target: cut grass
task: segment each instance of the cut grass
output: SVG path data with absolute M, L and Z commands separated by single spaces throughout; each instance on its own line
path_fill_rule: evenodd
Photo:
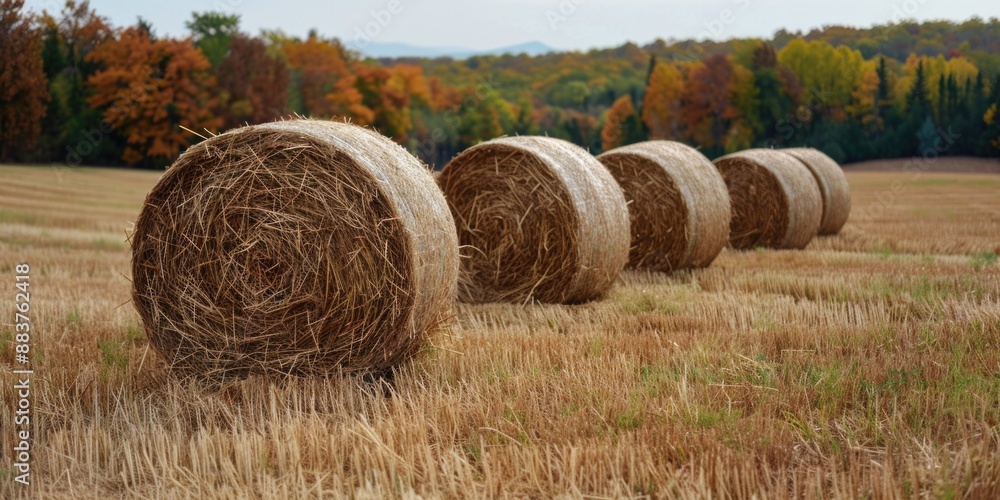
M 157 175 L 143 172 L 66 172 L 58 187 L 24 169 L 0 168 L 0 173 L 18 184 L 14 197 L 0 196 L 0 209 L 30 215 L 3 223 L 0 268 L 9 269 L 21 258 L 31 259 L 34 327 L 32 368 L 45 380 L 32 391 L 39 414 L 33 460 L 34 497 L 451 497 L 651 496 L 656 497 L 996 497 L 1000 450 L 1000 273 L 995 250 L 1000 202 L 991 188 L 972 183 L 914 184 L 880 219 L 851 219 L 841 235 L 818 239 L 804 252 L 725 251 L 711 268 L 672 274 L 625 272 L 606 300 L 576 306 L 460 305 L 455 321 L 424 356 L 398 370 L 389 382 L 331 376 L 327 379 L 252 379 L 215 392 L 173 381 L 147 341 L 129 301 L 128 251 L 100 241 L 116 242 Z M 99 212 L 80 211 L 86 230 L 64 228 L 66 220 L 17 197 L 22 190 L 67 201 L 100 199 L 106 192 L 132 192 Z M 862 214 L 894 178 L 891 174 L 848 174 L 855 188 L 855 214 Z M 0 389 L 0 413 L 11 416 L 16 395 L 10 383 Z M 0 324 L 0 364 L 10 361 L 11 327 Z M 24 495 L 1 469 L 0 498 Z M 951 225 L 934 225 L 948 209 L 955 215 Z M 11 433 L 0 433 L 3 449 L 12 449 Z M 929 209 L 925 218 L 912 210 L 921 205 Z

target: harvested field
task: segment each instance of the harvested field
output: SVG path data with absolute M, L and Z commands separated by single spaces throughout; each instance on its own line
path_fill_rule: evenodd
M 12 438 L 7 422 L 14 411 L 13 268 L 19 261 L 31 264 L 33 400 L 32 497 L 41 498 L 92 497 L 387 497 L 550 496 L 763 497 L 813 496 L 886 498 L 911 496 L 989 498 L 1000 493 L 1000 175 L 848 171 L 853 207 L 851 217 L 839 235 L 815 238 L 804 250 L 723 250 L 711 267 L 671 274 L 625 271 L 605 299 L 581 305 L 461 305 L 447 335 L 387 380 L 332 379 L 245 380 L 216 393 L 166 379 L 166 366 L 152 351 L 130 302 L 130 253 L 124 234 L 159 175 L 151 172 L 1 166 L 0 195 L 0 268 L 7 282 L 0 333 L 1 411 L 0 498 L 23 497 L 26 491 L 12 482 Z

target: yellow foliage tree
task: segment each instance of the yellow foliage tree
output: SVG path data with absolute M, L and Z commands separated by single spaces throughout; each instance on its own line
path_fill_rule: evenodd
M 682 131 L 682 123 L 680 114 L 681 100 L 684 90 L 684 77 L 674 64 L 661 63 L 656 65 L 650 76 L 643 103 L 642 119 L 649 131 L 651 139 L 680 139 Z
M 834 47 L 824 41 L 815 41 L 807 42 L 801 39 L 794 39 L 778 53 L 778 61 L 793 71 L 799 78 L 807 94 L 818 97 L 825 114 L 836 116 L 852 101 L 853 93 L 858 86 L 864 74 L 864 59 L 861 53 L 846 46 Z
M 861 81 L 853 93 L 854 101 L 848 108 L 849 115 L 860 121 L 868 131 L 877 131 L 883 129 L 883 122 L 878 103 L 879 79 L 874 60 L 865 63 L 865 69 Z

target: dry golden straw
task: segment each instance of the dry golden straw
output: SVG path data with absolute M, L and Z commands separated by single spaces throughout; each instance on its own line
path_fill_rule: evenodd
M 629 242 L 628 210 L 621 189 L 601 163 L 583 149 L 565 141 L 544 137 L 505 137 L 480 144 L 461 153 L 445 167 L 438 179 L 456 221 L 463 256 L 459 281 L 459 299 L 470 302 L 524 302 L 528 301 L 576 303 L 598 298 L 608 290 L 628 260 Z
M 822 214 L 822 201 L 818 186 L 809 170 L 793 157 L 775 150 L 753 149 L 728 155 L 715 160 L 729 191 L 732 207 L 732 217 L 730 227 L 730 245 L 737 249 L 760 247 L 795 249 L 803 248 L 817 235 Z
M 381 373 L 410 357 L 425 345 L 430 331 L 450 315 L 457 283 L 458 253 L 453 219 L 429 171 L 405 150 L 377 133 L 349 124 L 308 120 L 294 120 L 242 128 L 211 138 L 189 149 L 171 166 L 148 195 L 132 234 L 133 299 L 152 345 L 178 373 L 219 380 L 271 373 L 318 373 L 333 370 L 360 373 Z
M 789 148 L 782 151 L 796 158 L 810 170 L 819 186 L 822 197 L 823 207 L 823 212 L 819 235 L 828 235 L 837 234 L 848 220 L 851 209 L 851 191 L 843 170 L 833 159 L 818 150 L 810 148 Z
M 669 271 L 689 267 L 706 267 L 714 260 L 728 241 L 731 211 L 728 191 L 720 173 L 706 157 L 691 147 L 673 141 L 648 141 L 611 150 L 597 157 L 611 173 L 622 188 L 629 205 L 632 245 L 628 266 L 663 271 Z

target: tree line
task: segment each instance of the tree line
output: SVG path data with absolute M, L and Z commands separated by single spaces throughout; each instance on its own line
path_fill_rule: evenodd
M 865 29 L 830 27 L 808 33 L 777 32 L 771 40 L 737 39 L 722 42 L 664 41 L 583 52 L 425 59 L 366 59 L 336 39 L 313 32 L 301 39 L 276 30 L 250 35 L 241 30 L 238 16 L 217 12 L 195 13 L 188 22 L 189 38 L 158 37 L 153 26 L 141 19 L 133 26 L 115 27 L 85 2 L 67 1 L 61 12 L 26 13 L 22 0 L 0 0 L 0 160 L 99 165 L 164 166 L 193 142 L 228 129 L 296 115 L 346 120 L 376 128 L 437 168 L 468 146 L 502 135 L 541 134 L 567 139 L 596 152 L 647 139 L 672 139 L 692 144 L 711 157 L 750 147 L 816 146 L 840 162 L 927 154 L 997 156 L 1000 145 L 1000 21 L 902 23 Z

